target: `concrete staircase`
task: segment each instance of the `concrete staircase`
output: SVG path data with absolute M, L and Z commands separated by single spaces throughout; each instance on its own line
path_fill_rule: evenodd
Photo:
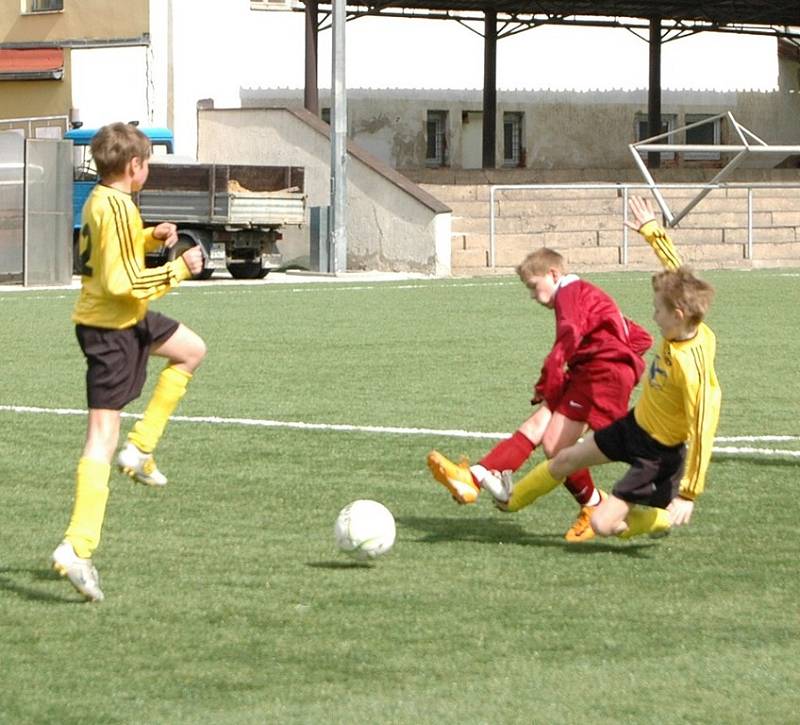
M 532 250 L 541 246 L 553 247 L 565 255 L 570 268 L 577 272 L 625 269 L 655 269 L 659 265 L 647 244 L 633 231 L 628 231 L 627 262 L 623 221 L 623 198 L 621 189 L 518 189 L 497 191 L 495 199 L 495 267 L 490 266 L 490 186 L 486 184 L 423 184 L 423 188 L 452 208 L 452 275 L 457 276 L 508 274 Z M 759 185 L 752 190 L 752 258 L 748 243 L 748 191 L 742 188 L 715 189 L 696 206 L 670 234 L 687 262 L 698 268 L 800 267 L 800 176 L 796 172 L 781 182 L 798 184 L 792 189 Z M 687 187 L 662 192 L 675 215 L 699 192 L 697 188 Z

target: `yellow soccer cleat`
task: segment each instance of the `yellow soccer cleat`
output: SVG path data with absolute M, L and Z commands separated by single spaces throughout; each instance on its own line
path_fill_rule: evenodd
M 475 502 L 479 493 L 479 489 L 473 480 L 468 465 L 464 462 L 457 465 L 438 452 L 434 450 L 428 454 L 427 463 L 435 479 L 447 488 L 458 504 L 470 504 Z
M 592 506 L 582 506 L 576 519 L 565 535 L 565 540 L 571 543 L 580 543 L 588 541 L 595 537 L 595 533 L 591 526 L 591 516 L 599 504 Z M 606 494 L 598 489 L 601 498 L 600 503 L 607 498 Z

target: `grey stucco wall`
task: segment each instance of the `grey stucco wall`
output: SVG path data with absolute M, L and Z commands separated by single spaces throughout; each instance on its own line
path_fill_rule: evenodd
M 636 117 L 647 113 L 647 90 L 612 90 L 580 91 L 566 90 L 498 91 L 496 159 L 502 163 L 502 122 L 504 112 L 523 112 L 523 129 L 527 168 L 543 170 L 564 169 L 623 169 L 632 165 L 627 145 L 635 141 Z M 348 134 L 351 139 L 397 170 L 425 168 L 427 111 L 439 110 L 448 112 L 448 166 L 454 169 L 462 169 L 466 158 L 464 113 L 482 111 L 482 93 L 478 90 L 444 89 L 348 89 Z M 687 113 L 713 115 L 731 111 L 739 122 L 771 144 L 800 144 L 800 66 L 798 62 L 781 58 L 775 91 L 666 90 L 662 92 L 662 114 L 674 116 L 676 127 L 684 126 Z M 298 89 L 241 89 L 241 106 L 287 105 L 302 107 L 303 92 Z M 323 89 L 320 93 L 320 107 L 330 107 L 329 93 Z
M 351 154 L 347 161 L 347 265 L 349 270 L 409 271 L 444 276 L 450 274 L 450 214 L 434 211 L 368 165 Z M 198 111 L 198 160 L 208 162 L 303 166 L 305 170 L 305 187 L 309 206 L 326 206 L 330 200 L 330 142 L 327 136 L 284 109 L 211 109 Z

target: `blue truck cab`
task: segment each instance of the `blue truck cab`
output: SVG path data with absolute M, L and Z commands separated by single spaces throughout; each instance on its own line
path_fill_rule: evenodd
M 63 138 L 73 141 L 73 209 L 74 229 L 79 231 L 81 220 L 81 214 L 85 202 L 98 180 L 97 171 L 91 156 L 90 145 L 92 139 L 99 129 L 81 128 L 69 130 Z M 170 129 L 158 127 L 139 127 L 140 131 L 146 135 L 151 141 L 154 156 L 174 153 L 174 135 Z

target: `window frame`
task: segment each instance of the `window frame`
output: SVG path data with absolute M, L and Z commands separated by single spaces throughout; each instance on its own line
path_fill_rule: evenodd
M 523 141 L 524 127 L 524 120 L 525 114 L 521 111 L 507 111 L 503 113 L 503 167 L 508 168 L 516 168 L 522 166 L 524 163 L 525 154 Z M 506 130 L 507 126 L 511 126 L 511 155 L 507 157 Z
M 721 119 L 718 114 L 704 113 L 686 113 L 684 117 L 684 125 L 687 126 L 708 119 L 716 118 L 713 122 L 709 121 L 706 125 L 712 125 L 713 129 L 713 144 L 717 145 L 721 143 Z M 711 160 L 718 161 L 721 157 L 721 153 L 712 151 L 686 151 L 683 155 L 684 159 L 688 161 L 703 160 Z M 692 143 L 689 139 L 689 132 L 687 129 L 684 133 L 686 145 Z
M 425 139 L 426 150 L 425 161 L 425 165 L 429 167 L 444 167 L 448 166 L 448 149 L 447 136 L 449 117 L 449 112 L 446 110 L 427 110 L 426 114 Z M 431 124 L 434 124 L 433 156 L 429 155 L 431 147 Z
M 660 134 L 668 134 L 666 140 L 661 139 L 659 143 L 666 143 L 673 144 L 677 143 L 675 132 L 677 125 L 677 114 L 667 114 L 661 113 L 662 130 Z M 649 137 L 649 118 L 647 113 L 640 112 L 635 114 L 634 127 L 634 136 L 637 143 Z M 660 152 L 661 161 L 670 161 L 675 159 L 675 152 Z M 646 159 L 648 152 L 639 150 L 639 155 Z M 639 135 L 644 123 L 645 131 L 643 135 Z
M 23 8 L 22 13 L 28 15 L 38 15 L 52 13 L 60 13 L 64 11 L 64 0 L 23 0 Z M 36 7 L 40 2 L 55 3 L 60 3 L 60 7 L 48 7 L 40 8 Z

